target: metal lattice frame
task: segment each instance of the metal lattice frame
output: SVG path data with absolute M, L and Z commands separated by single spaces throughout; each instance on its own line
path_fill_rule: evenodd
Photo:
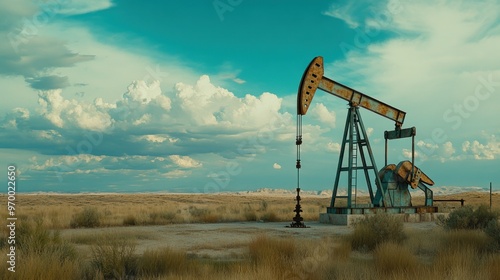
M 361 169 L 364 173 L 371 203 L 375 206 L 391 206 L 391 201 L 387 194 L 381 188 L 382 197 L 374 197 L 372 182 L 370 179 L 370 173 L 373 174 L 374 181 L 378 181 L 375 186 L 380 186 L 380 179 L 377 175 L 378 171 L 366 131 L 357 107 L 351 105 L 348 111 L 339 158 L 330 207 L 332 208 L 336 207 L 336 200 L 339 198 L 347 198 L 347 209 L 353 206 L 352 200 L 353 188 L 356 197 L 357 190 L 356 179 L 357 177 L 356 172 Z M 338 195 L 338 188 L 341 175 L 342 172 L 347 172 L 348 176 L 347 195 L 343 196 Z M 348 165 L 343 167 L 343 162 L 345 154 L 346 146 L 348 147 Z M 357 166 L 354 161 L 358 154 L 361 159 L 361 166 Z

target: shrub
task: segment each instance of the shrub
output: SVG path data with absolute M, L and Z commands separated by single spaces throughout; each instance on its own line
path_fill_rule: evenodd
M 488 224 L 484 230 L 484 231 L 494 242 L 494 248 L 498 250 L 499 248 L 500 250 L 500 225 L 498 221 L 496 220 L 491 220 Z
M 129 240 L 118 239 L 110 234 L 98 236 L 96 239 L 97 243 L 91 247 L 92 254 L 92 258 L 91 262 L 94 268 L 99 271 L 102 276 L 106 279 L 112 278 L 113 279 L 122 279 L 136 274 L 137 270 L 137 264 L 134 256 L 135 244 Z
M 380 244 L 384 242 L 389 242 L 400 243 L 407 238 L 403 230 L 403 222 L 395 217 L 385 213 L 380 213 L 375 215 L 366 217 L 354 225 L 354 231 L 347 237 L 351 245 L 352 249 L 362 251 L 372 251 Z
M 77 256 L 75 248 L 62 240 L 58 231 L 52 231 L 43 225 L 43 219 L 39 218 L 34 221 L 24 221 L 18 225 L 17 231 L 16 242 L 17 245 L 25 254 L 30 255 L 51 256 L 60 260 L 60 261 L 69 260 L 74 260 Z
M 59 235 L 52 236 L 51 232 L 43 226 L 43 219 L 36 219 L 34 222 L 30 220 L 19 221 L 16 231 L 16 246 L 28 253 L 33 253 L 40 254 L 53 241 L 57 241 Z
M 100 224 L 100 216 L 96 208 L 90 207 L 85 207 L 81 212 L 74 214 L 70 223 L 70 227 L 73 228 L 85 227 L 88 228 L 98 227 Z
M 62 240 L 58 231 L 54 231 L 47 228 L 42 217 L 35 217 L 34 219 L 26 218 L 17 222 L 16 235 L 16 246 L 19 251 L 15 254 L 19 261 L 17 262 L 23 265 L 16 267 L 15 273 L 11 273 L 5 269 L 0 272 L 0 279 L 80 279 L 80 270 L 78 260 L 78 255 L 75 247 Z M 0 261 L 7 261 L 4 256 Z
M 82 276 L 81 261 L 75 260 L 69 260 L 59 261 L 56 257 L 56 260 L 49 255 L 24 255 L 18 259 L 20 263 L 16 268 L 14 273 L 8 271 L 6 267 L 0 271 L 0 279 L 50 279 L 81 280 Z M 1 260 L 4 264 L 5 257 Z
M 137 222 L 135 216 L 131 215 L 129 215 L 123 219 L 123 225 L 126 226 L 133 226 L 137 224 Z
M 473 209 L 473 207 L 469 206 L 462 207 L 450 213 L 447 218 L 440 218 L 439 222 L 444 228 L 448 230 L 471 229 L 485 229 L 491 221 L 496 221 L 500 215 L 498 213 L 490 211 L 487 205 L 480 205 L 477 209 Z

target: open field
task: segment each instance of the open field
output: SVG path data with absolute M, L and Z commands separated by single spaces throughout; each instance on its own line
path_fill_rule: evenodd
M 18 270 L 15 274 L 0 269 L 0 279 L 239 279 L 472 279 L 499 279 L 500 255 L 492 245 L 492 240 L 481 231 L 448 232 L 434 222 L 404 224 L 404 233 L 406 237 L 402 243 L 386 242 L 373 251 L 352 249 L 349 240 L 353 234 L 353 227 L 325 225 L 317 222 L 319 213 L 324 212 L 331 197 L 317 195 L 303 196 L 302 202 L 307 229 L 286 228 L 293 216 L 294 196 L 285 195 L 229 194 L 92 194 L 79 195 L 40 194 L 36 195 L 18 195 L 16 203 L 18 254 Z M 489 204 L 488 193 L 462 193 L 443 197 L 438 199 L 465 199 L 465 205 Z M 8 249 L 5 242 L 8 232 L 3 229 L 1 261 L 6 262 Z M 461 203 L 448 202 L 436 204 L 448 211 L 459 207 Z M 500 208 L 500 196 L 494 193 L 493 203 L 495 210 Z M 416 206 L 422 198 L 416 197 L 412 200 Z M 6 219 L 6 213 L 1 213 L 2 218 Z M 359 198 L 360 204 L 367 198 Z
M 69 228 L 73 216 L 84 208 L 89 207 L 95 208 L 101 217 L 101 226 L 120 226 L 125 224 L 130 225 L 159 225 L 177 223 L 203 223 L 249 221 L 291 221 L 295 203 L 293 195 L 237 194 L 221 194 L 51 194 L 21 195 L 17 196 L 18 205 L 17 214 L 29 216 L 43 215 L 49 227 L 57 229 Z M 331 196 L 310 195 L 302 197 L 301 203 L 303 211 L 302 215 L 306 221 L 317 221 L 320 213 L 324 213 L 330 202 Z M 472 205 L 489 204 L 489 194 L 482 192 L 470 192 L 434 197 L 438 199 L 465 199 L 465 205 Z M 448 212 L 460 206 L 460 202 L 435 202 L 442 212 Z M 500 209 L 500 193 L 493 193 L 493 209 Z M 423 205 L 423 196 L 414 196 L 412 200 L 414 205 Z M 358 203 L 368 203 L 368 197 L 358 197 Z M 0 216 L 8 214 L 0 213 Z M 6 200 L 5 195 L 2 200 Z

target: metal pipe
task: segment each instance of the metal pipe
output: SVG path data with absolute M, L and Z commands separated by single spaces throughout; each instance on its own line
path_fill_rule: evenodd
M 388 165 L 387 161 L 388 163 L 388 140 L 386 136 L 385 139 L 385 162 L 384 166 L 387 166 Z M 387 133 L 386 131 L 385 133 Z
M 414 144 L 415 140 L 413 139 L 415 139 L 415 135 L 413 133 L 412 138 L 412 164 L 411 179 L 412 183 L 414 179 L 414 173 L 415 163 L 414 165 L 415 151 Z

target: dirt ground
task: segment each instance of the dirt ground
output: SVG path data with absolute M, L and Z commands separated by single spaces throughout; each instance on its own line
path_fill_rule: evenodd
M 337 226 L 315 222 L 305 223 L 311 228 L 286 228 L 289 223 L 281 222 L 270 223 L 256 222 L 237 222 L 233 223 L 187 224 L 176 224 L 160 226 L 142 226 L 87 229 L 66 229 L 61 232 L 61 236 L 69 240 L 76 239 L 80 236 L 85 236 L 101 234 L 106 234 L 136 236 L 136 253 L 140 254 L 147 250 L 157 249 L 163 247 L 167 247 L 184 251 L 191 255 L 199 257 L 209 257 L 213 259 L 236 259 L 244 254 L 248 244 L 252 239 L 260 235 L 283 238 L 293 238 L 298 242 L 305 239 L 320 239 L 326 237 L 337 237 L 350 233 L 352 228 L 345 226 Z M 435 222 L 423 222 L 421 223 L 405 223 L 405 228 L 411 230 L 417 230 L 425 232 L 430 231 L 437 226 Z M 89 250 L 89 245 L 78 245 L 83 250 Z

